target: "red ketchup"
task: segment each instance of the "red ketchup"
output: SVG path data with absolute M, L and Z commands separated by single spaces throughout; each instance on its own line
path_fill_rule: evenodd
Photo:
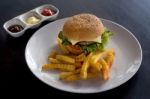
M 54 14 L 55 13 L 51 10 L 52 9 L 46 8 L 42 10 L 41 14 L 45 16 L 50 16 Z

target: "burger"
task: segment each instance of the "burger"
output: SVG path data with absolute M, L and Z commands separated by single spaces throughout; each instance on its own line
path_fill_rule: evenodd
M 109 41 L 109 39 L 112 34 L 107 28 L 105 28 L 101 20 L 96 16 L 92 14 L 82 13 L 84 14 L 81 14 L 75 15 L 67 19 L 68 20 L 64 23 L 63 27 L 58 36 L 58 40 L 61 41 L 61 45 L 69 52 L 74 54 L 87 53 L 98 51 L 104 51 L 105 47 Z

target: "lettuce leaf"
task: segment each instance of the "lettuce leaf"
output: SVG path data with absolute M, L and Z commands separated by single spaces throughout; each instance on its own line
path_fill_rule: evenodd
M 64 36 L 62 31 L 61 30 L 58 36 L 62 41 L 62 44 L 67 45 L 71 44 L 67 38 L 65 37 Z
M 107 29 L 105 29 L 105 31 L 102 35 L 101 39 L 101 43 L 105 46 L 108 44 L 110 37 L 114 34 Z
M 98 43 L 97 46 L 98 46 L 98 50 L 103 51 L 105 50 L 105 48 L 104 44 L 100 43 Z
M 94 52 L 98 50 L 103 51 L 104 51 L 104 47 L 102 43 L 93 43 L 89 45 L 80 45 L 80 46 L 82 49 L 83 50 L 88 53 L 90 52 Z
M 97 50 L 97 49 L 101 51 L 104 51 L 105 50 L 105 46 L 108 44 L 110 37 L 114 34 L 107 29 L 104 30 L 106 31 L 102 34 L 101 41 L 102 39 L 101 43 L 98 43 L 96 42 L 89 45 L 80 45 L 81 48 L 85 51 L 89 53 L 89 52 L 93 52 Z
M 92 44 L 88 46 L 87 49 L 88 52 L 93 52 L 94 50 L 94 53 L 97 49 L 97 44 Z

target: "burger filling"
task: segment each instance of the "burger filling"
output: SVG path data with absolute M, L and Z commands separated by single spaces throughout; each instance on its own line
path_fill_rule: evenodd
M 107 29 L 106 28 L 104 32 L 103 32 L 101 37 L 99 38 L 100 40 L 96 40 L 98 41 L 102 40 L 100 41 L 102 42 L 90 41 L 83 41 L 77 42 L 73 44 L 74 43 L 70 43 L 72 42 L 70 41 L 64 36 L 62 31 L 61 30 L 58 36 L 59 38 L 60 39 L 62 40 L 62 44 L 67 47 L 68 46 L 78 49 L 80 49 L 87 53 L 97 51 L 97 50 L 104 51 L 105 49 L 105 47 L 109 41 L 110 37 L 110 35 L 111 37 L 113 33 Z

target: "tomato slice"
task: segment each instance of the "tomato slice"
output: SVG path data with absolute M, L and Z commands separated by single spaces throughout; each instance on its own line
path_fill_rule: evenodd
M 81 48 L 76 45 L 68 45 L 66 46 L 69 51 L 74 54 L 81 54 L 83 51 Z

